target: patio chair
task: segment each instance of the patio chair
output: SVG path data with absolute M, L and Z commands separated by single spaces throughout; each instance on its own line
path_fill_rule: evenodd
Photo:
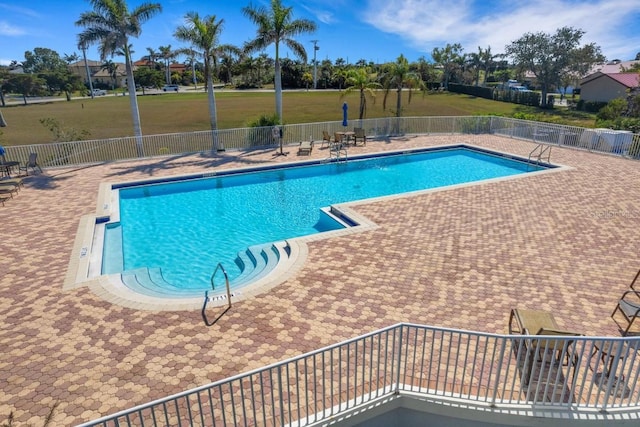
M 364 143 L 362 144 L 366 146 L 366 136 L 364 128 L 354 128 L 354 145 L 357 145 L 359 138 Z
M 9 199 L 8 197 L 4 197 L 0 196 L 0 204 L 1 202 L 2 206 L 5 206 L 5 201 Z
M 575 340 L 565 338 L 561 339 L 546 338 L 544 339 L 533 339 L 522 342 L 522 345 L 525 351 L 523 355 L 528 356 L 526 380 L 529 379 L 534 360 L 539 362 L 545 362 L 551 364 L 560 364 L 575 369 L 578 359 L 574 350 Z M 583 336 L 582 334 L 568 331 L 559 330 L 554 317 L 551 313 L 543 311 L 520 309 L 512 309 L 510 315 L 508 328 L 511 335 L 515 332 L 526 335 L 569 337 Z M 514 329 L 514 320 L 518 328 Z
M 311 154 L 313 147 L 313 141 L 301 141 L 299 147 L 298 151 L 298 155 L 304 154 L 309 155 Z
M 623 316 L 627 324 L 622 334 L 624 337 L 628 334 L 631 327 L 636 319 L 640 318 L 640 291 L 633 290 L 629 290 L 624 292 L 618 303 L 611 316 L 616 322 L 614 315 L 619 311 Z
M 331 137 L 327 130 L 323 130 L 323 137 L 320 148 L 321 148 L 326 144 L 329 148 L 331 145 Z
M 639 269 L 630 285 L 630 289 L 634 289 L 635 291 L 635 285 L 638 280 L 638 279 L 640 276 L 640 269 Z
M 21 171 L 25 171 L 26 175 L 28 175 L 28 171 L 30 167 L 34 172 L 36 169 L 41 173 L 42 173 L 42 169 L 41 168 L 37 162 L 37 153 L 30 153 L 27 162 L 23 165 L 25 166 L 19 166 L 19 170 Z

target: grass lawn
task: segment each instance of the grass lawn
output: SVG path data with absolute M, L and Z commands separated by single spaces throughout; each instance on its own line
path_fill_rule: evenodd
M 45 143 L 53 141 L 53 134 L 39 122 L 45 118 L 56 118 L 64 128 L 90 132 L 88 139 L 98 139 L 133 135 L 128 96 L 110 96 L 47 103 L 4 107 L 2 111 L 8 126 L 2 129 L 0 144 L 5 146 Z M 185 132 L 210 129 L 208 107 L 206 93 L 181 92 L 138 96 L 143 133 L 148 135 Z M 463 95 L 448 93 L 413 94 L 408 104 L 408 91 L 403 91 L 403 116 L 456 116 L 493 114 L 511 116 L 517 113 L 542 115 L 538 109 Z M 358 118 L 359 94 L 353 94 L 343 98 L 338 91 L 292 91 L 283 93 L 283 114 L 285 123 L 291 124 L 342 120 L 342 103 L 347 102 L 349 106 L 349 116 L 351 120 Z M 275 94 L 270 92 L 237 91 L 228 89 L 216 92 L 218 127 L 222 129 L 244 127 L 264 114 L 271 115 L 275 112 Z M 573 114 L 557 109 L 544 115 L 555 122 L 588 127 L 594 126 L 593 116 Z M 383 94 L 381 92 L 374 102 L 368 101 L 366 118 L 386 117 L 393 114 L 382 109 Z M 395 106 L 395 93 L 391 93 L 386 106 Z

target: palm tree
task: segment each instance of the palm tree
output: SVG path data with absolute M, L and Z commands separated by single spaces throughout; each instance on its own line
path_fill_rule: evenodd
M 224 44 L 216 47 L 214 57 L 213 55 L 214 63 L 214 67 L 216 71 L 218 78 L 222 81 L 222 70 L 219 70 L 218 65 L 218 61 L 222 65 L 224 65 L 226 75 L 225 79 L 227 83 L 231 81 L 231 69 L 235 59 L 240 57 L 243 53 L 241 49 L 234 45 L 228 44 Z
M 285 44 L 293 53 L 297 57 L 303 61 L 307 61 L 306 51 L 301 43 L 297 42 L 294 37 L 304 33 L 315 32 L 316 24 L 308 19 L 292 19 L 292 7 L 284 7 L 280 0 L 271 0 L 271 9 L 262 6 L 258 7 L 251 5 L 242 9 L 244 15 L 258 26 L 256 38 L 245 45 L 245 51 L 252 52 L 262 50 L 273 44 L 275 45 L 275 78 L 276 114 L 280 123 L 282 123 L 282 89 L 280 55 L 280 43 Z
M 375 89 L 382 87 L 378 82 L 375 82 L 375 74 L 371 73 L 367 68 L 359 68 L 357 69 L 348 70 L 346 82 L 349 86 L 345 89 L 343 96 L 353 92 L 358 91 L 360 95 L 359 118 L 361 120 L 363 119 L 366 113 L 366 108 L 367 96 L 375 99 Z
M 159 57 L 163 59 L 164 61 L 165 72 L 166 84 L 171 84 L 170 63 L 172 59 L 174 59 L 176 54 L 171 49 L 171 44 L 166 46 L 159 46 Z
M 409 89 L 409 95 L 408 102 L 410 102 L 413 89 L 423 88 L 424 84 L 419 75 L 411 70 L 408 60 L 401 54 L 394 63 L 387 64 L 386 71 L 383 77 L 385 92 L 383 103 L 383 109 L 386 109 L 386 100 L 390 90 L 395 88 L 397 95 L 396 112 L 396 117 L 400 117 L 402 112 L 402 91 L 405 86 Z
M 223 27 L 223 20 L 216 21 L 216 15 L 209 15 L 201 18 L 197 12 L 190 12 L 185 15 L 185 24 L 177 28 L 173 35 L 178 39 L 190 43 L 194 48 L 200 50 L 199 54 L 203 58 L 205 70 L 205 77 L 207 84 L 207 90 L 210 118 L 210 123 L 212 131 L 216 131 L 217 127 L 217 115 L 215 97 L 213 83 L 213 64 L 217 46 L 218 39 Z M 218 150 L 217 132 L 213 132 L 214 140 L 214 150 Z
M 85 45 L 99 43 L 99 53 L 103 61 L 109 56 L 113 56 L 120 48 L 124 54 L 129 96 L 134 129 L 134 133 L 137 138 L 138 155 L 143 157 L 142 133 L 133 72 L 132 67 L 129 37 L 138 37 L 141 33 L 143 23 L 161 11 L 163 7 L 158 3 L 144 3 L 130 11 L 125 0 L 88 0 L 94 10 L 82 13 L 76 25 L 86 28 L 83 32 L 79 34 L 79 44 Z
M 117 71 L 118 65 L 111 60 L 105 60 L 101 65 L 101 70 L 106 70 L 109 75 L 111 79 L 111 89 L 114 90 L 115 88 L 116 81 L 117 77 Z
M 78 61 L 81 58 L 75 52 L 71 54 L 64 54 L 63 58 L 66 63 L 70 65 L 71 64 Z
M 153 67 L 155 70 L 156 66 L 156 60 L 157 60 L 159 56 L 159 52 L 154 49 L 150 47 L 146 47 L 148 53 L 147 58 L 147 65 Z
M 478 52 L 470 53 L 468 56 L 468 66 L 472 69 L 474 76 L 475 86 L 479 86 L 480 76 L 480 71 L 483 64 L 483 60 L 482 56 L 483 52 L 482 48 L 478 45 Z
M 483 83 L 483 87 L 486 83 L 486 80 L 492 65 L 496 56 L 492 54 L 490 45 L 486 50 L 482 50 L 479 46 L 479 52 L 483 70 L 484 70 Z

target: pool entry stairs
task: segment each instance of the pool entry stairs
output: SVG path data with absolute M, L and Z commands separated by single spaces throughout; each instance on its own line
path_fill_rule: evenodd
M 241 273 L 230 281 L 230 288 L 236 288 L 257 281 L 266 277 L 276 269 L 282 260 L 289 258 L 290 252 L 289 244 L 285 241 L 255 245 L 238 252 L 235 262 Z M 205 282 L 203 289 L 184 289 L 177 284 L 171 283 L 165 279 L 160 268 L 150 268 L 144 267 L 121 272 L 121 279 L 124 284 L 131 289 L 141 294 L 154 297 L 166 298 L 175 297 L 200 297 L 206 289 L 211 294 L 225 292 L 224 286 L 212 290 L 210 284 Z

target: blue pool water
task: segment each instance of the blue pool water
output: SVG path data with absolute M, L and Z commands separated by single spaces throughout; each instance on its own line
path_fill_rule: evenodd
M 210 276 L 219 261 L 233 278 L 241 273 L 235 262 L 238 252 L 256 244 L 272 242 L 340 228 L 340 224 L 322 212 L 321 208 L 340 203 L 530 172 L 541 168 L 507 158 L 465 148 L 455 148 L 409 154 L 394 154 L 362 159 L 282 168 L 216 177 L 120 188 L 120 223 L 110 224 L 107 228 L 103 261 L 103 275 L 142 267 L 161 268 L 165 280 L 186 290 L 208 289 Z

